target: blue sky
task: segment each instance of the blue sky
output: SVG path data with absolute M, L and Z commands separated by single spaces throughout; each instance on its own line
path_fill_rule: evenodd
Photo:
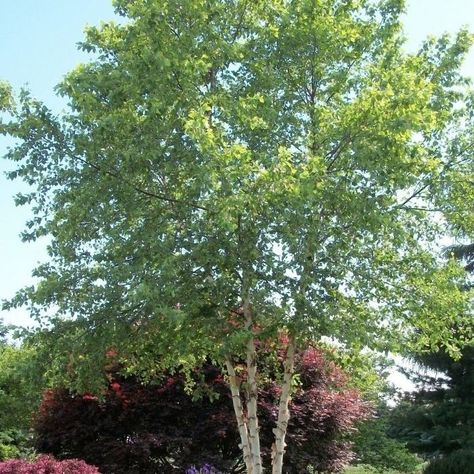
M 87 56 L 76 49 L 76 43 L 82 39 L 85 24 L 95 24 L 115 18 L 110 0 L 19 0 L 15 1 L 0 0 L 0 79 L 8 80 L 17 89 L 26 84 L 33 94 L 58 112 L 65 104 L 54 95 L 54 87 L 69 70 L 79 63 L 87 60 Z M 31 272 L 38 262 L 46 258 L 45 241 L 25 244 L 20 241 L 19 235 L 29 215 L 27 208 L 14 208 L 13 195 L 25 188 L 20 182 L 9 182 L 3 175 L 3 171 L 11 168 L 11 164 L 0 159 L 0 299 L 11 297 L 19 288 L 32 283 Z M 408 40 L 407 48 L 414 50 L 428 34 L 438 35 L 444 32 L 456 32 L 463 24 L 474 31 L 474 0 L 410 0 L 408 4 L 408 11 L 405 17 L 405 29 Z M 6 322 L 25 325 L 29 323 L 27 312 L 23 309 L 1 313 Z M 465 74 L 474 78 L 474 53 L 472 51 L 464 67 Z M 4 154 L 9 141 L 0 137 L 0 155 Z

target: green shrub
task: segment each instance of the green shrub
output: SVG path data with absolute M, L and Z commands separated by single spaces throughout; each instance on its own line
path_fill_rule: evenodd
M 474 451 L 466 450 L 458 450 L 444 457 L 432 460 L 427 466 L 423 472 L 423 474 L 467 474 L 473 472 L 474 466 Z
M 345 469 L 343 474 L 377 474 L 377 470 L 371 466 L 365 465 L 356 465 L 354 466 L 349 466 L 349 467 Z
M 22 458 L 23 459 L 30 459 L 35 457 L 35 452 L 32 446 L 30 435 L 25 430 L 10 429 L 8 430 L 0 431 L 0 461 Z
M 343 474 L 422 474 L 422 465 L 420 464 L 415 470 L 409 471 L 402 470 L 384 469 L 374 467 L 369 465 L 359 464 L 360 465 L 355 465 L 347 467 L 343 472 Z
M 359 431 L 353 439 L 355 446 L 355 452 L 360 465 L 371 466 L 378 473 L 415 473 L 422 460 L 410 452 L 404 442 L 391 438 L 387 435 L 387 418 L 382 410 L 381 415 L 377 418 L 367 421 L 359 426 Z

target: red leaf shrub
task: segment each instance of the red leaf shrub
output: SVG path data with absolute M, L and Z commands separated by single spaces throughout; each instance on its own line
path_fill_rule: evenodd
M 84 461 L 76 459 L 71 459 L 62 461 L 58 461 L 49 456 L 40 456 L 37 460 L 30 462 L 23 460 L 11 460 L 4 462 L 0 462 L 0 474 L 100 474 L 96 467 L 86 464 Z
M 57 457 L 79 457 L 99 467 L 103 473 L 168 473 L 183 472 L 188 465 L 210 463 L 221 471 L 229 473 L 243 472 L 243 464 L 240 459 L 239 438 L 228 387 L 219 369 L 207 363 L 198 372 L 205 377 L 201 387 L 204 391 L 210 388 L 220 397 L 212 402 L 206 397 L 194 401 L 184 390 L 184 379 L 179 375 L 168 376 L 160 385 L 143 386 L 134 379 L 114 376 L 102 402 L 89 395 L 75 397 L 63 389 L 46 392 L 35 423 L 36 447 L 40 452 L 52 453 Z M 351 444 L 343 437 L 355 430 L 355 423 L 369 416 L 370 410 L 358 392 L 349 388 L 347 376 L 316 349 L 309 349 L 298 355 L 296 364 L 301 383 L 300 387 L 293 396 L 288 434 L 288 445 L 285 457 L 285 472 L 304 474 L 311 465 L 316 471 L 337 472 L 352 459 Z M 259 391 L 260 432 L 264 457 L 269 458 L 271 449 L 279 388 L 275 382 L 267 382 Z

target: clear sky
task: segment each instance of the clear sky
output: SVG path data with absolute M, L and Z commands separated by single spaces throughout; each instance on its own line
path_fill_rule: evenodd
M 0 0 L 0 79 L 8 80 L 16 89 L 25 85 L 39 98 L 56 111 L 63 107 L 63 102 L 54 95 L 54 87 L 68 71 L 78 63 L 86 61 L 88 56 L 76 50 L 76 43 L 82 39 L 82 31 L 86 24 L 94 25 L 115 18 L 110 0 Z M 20 242 L 19 235 L 29 215 L 27 208 L 14 208 L 13 195 L 24 188 L 20 182 L 9 182 L 2 173 L 12 165 L 0 159 L 0 299 L 12 297 L 15 291 L 32 282 L 31 271 L 38 262 L 46 258 L 45 241 L 26 244 Z M 474 31 L 474 0 L 409 0 L 405 24 L 408 41 L 407 47 L 413 51 L 428 34 L 438 35 L 444 32 L 455 32 L 464 24 Z M 0 313 L 6 322 L 28 325 L 27 311 L 23 310 Z M 464 72 L 474 78 L 474 51 L 466 63 Z M 0 157 L 10 143 L 5 139 L 0 138 Z

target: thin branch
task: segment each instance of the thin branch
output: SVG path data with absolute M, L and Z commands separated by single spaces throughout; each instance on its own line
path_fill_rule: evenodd
M 352 138 L 349 133 L 346 133 L 337 146 L 333 149 L 326 155 L 326 159 L 329 158 L 330 160 L 325 171 L 330 172 L 332 167 L 335 163 L 344 150 L 345 145 L 350 143 L 352 140 Z
M 402 203 L 398 205 L 394 206 L 394 208 L 403 208 L 407 204 L 413 199 L 418 196 L 426 189 L 430 186 L 431 183 L 429 182 L 423 186 L 416 191 Z
M 400 209 L 403 210 L 413 210 L 429 212 L 444 212 L 444 210 L 440 208 L 434 208 L 416 207 L 404 207 Z
M 104 168 L 85 159 L 78 156 L 76 156 L 72 159 L 76 159 L 98 171 L 99 172 L 117 179 L 133 188 L 135 191 L 148 197 L 155 198 L 164 201 L 177 204 L 183 204 L 190 207 L 201 210 L 208 211 L 209 209 L 205 207 L 192 202 L 189 202 L 178 199 L 172 198 L 159 193 L 152 192 L 141 188 L 136 185 L 135 184 L 119 175 L 119 174 Z
M 460 161 L 456 161 L 456 159 L 472 148 L 473 144 L 469 144 L 465 147 L 464 147 L 445 164 L 440 174 L 444 173 L 452 167 L 452 166 L 457 165 L 465 161 L 471 157 L 462 158 Z M 418 196 L 432 184 L 432 181 L 427 181 L 429 182 L 421 187 L 410 196 L 402 203 L 393 207 L 397 209 L 402 208 L 412 200 Z

